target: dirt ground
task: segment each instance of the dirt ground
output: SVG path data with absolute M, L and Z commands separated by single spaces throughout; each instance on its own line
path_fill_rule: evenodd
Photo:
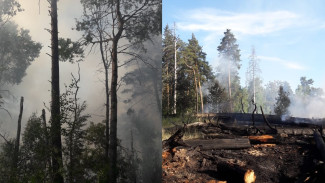
M 200 145 L 194 146 L 178 146 L 172 149 L 163 151 L 163 182 L 166 183 L 178 182 L 183 183 L 189 182 L 190 183 L 237 183 L 244 182 L 244 176 L 247 171 L 253 171 L 256 178 L 255 183 L 274 183 L 281 182 L 285 183 L 296 182 L 325 182 L 324 176 L 324 162 L 322 162 L 314 140 L 313 135 L 296 135 L 277 134 L 275 137 L 278 142 L 270 144 L 260 144 L 252 145 L 248 148 L 236 149 L 217 149 L 203 150 Z M 248 138 L 244 136 L 234 136 L 234 138 Z M 185 145 L 188 141 L 184 140 Z

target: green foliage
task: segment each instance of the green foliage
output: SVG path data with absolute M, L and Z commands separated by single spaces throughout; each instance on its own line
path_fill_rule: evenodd
M 66 146 L 63 151 L 67 158 L 67 177 L 69 182 L 80 181 L 84 180 L 83 176 L 85 173 L 84 165 L 82 161 L 82 157 L 85 150 L 85 139 L 86 133 L 83 129 L 90 115 L 86 114 L 83 114 L 87 107 L 86 102 L 84 101 L 80 103 L 78 96 L 80 77 L 80 71 L 78 79 L 72 75 L 72 81 L 70 85 L 66 87 L 66 91 L 62 94 L 60 98 L 61 112 L 61 121 L 64 125 L 64 128 L 62 128 L 62 134 L 64 137 L 66 144 Z
M 225 106 L 226 103 L 228 98 L 227 97 L 225 90 L 225 88 L 221 86 L 217 80 L 213 82 L 211 86 L 209 86 L 208 91 L 209 91 L 208 98 L 208 102 L 210 105 L 210 111 L 208 112 L 221 112 L 224 110 Z
M 49 169 L 47 169 L 49 165 L 48 161 L 50 150 L 46 143 L 46 139 L 49 138 L 44 134 L 45 128 L 42 124 L 42 119 L 34 113 L 29 119 L 27 123 L 24 131 L 22 140 L 23 144 L 21 148 L 20 157 L 21 162 L 19 167 L 19 171 L 21 175 L 21 182 L 27 182 L 32 180 L 47 181 L 49 180 Z
M 36 42 L 32 41 L 28 30 L 22 29 L 18 29 L 18 26 L 12 22 L 7 22 L 0 30 L 0 84 L 6 84 L 4 83 L 13 84 L 19 84 L 24 76 L 25 76 L 27 67 L 29 66 L 34 59 L 38 57 L 41 49 L 41 44 Z
M 232 30 L 228 29 L 224 32 L 224 36 L 221 40 L 220 44 L 217 49 L 219 53 L 219 57 L 221 58 L 217 69 L 218 71 L 217 77 L 219 81 L 222 86 L 226 86 L 226 90 L 229 100 L 229 107 L 228 111 L 231 112 L 240 112 L 241 110 L 237 111 L 234 111 L 236 106 L 239 106 L 240 102 L 240 98 L 236 98 L 233 96 L 238 96 L 240 91 L 240 78 L 238 75 L 238 71 L 241 67 L 240 62 L 240 50 L 238 44 L 236 44 L 236 39 L 234 35 L 231 31 Z M 231 96 L 228 95 L 230 95 L 229 90 L 231 90 Z M 236 110 L 238 110 L 238 107 L 236 107 L 237 109 Z
M 320 96 L 325 93 L 323 91 L 321 88 L 317 88 L 313 87 L 312 86 L 314 82 L 312 79 L 307 80 L 306 77 L 301 77 L 300 80 L 300 86 L 299 84 L 296 90 L 296 95 L 300 96 L 301 97 L 314 96 L 312 97 Z
M 207 82 L 214 79 L 214 76 L 211 67 L 206 60 L 206 54 L 203 50 L 199 43 L 194 34 L 192 34 L 192 38 L 188 40 L 188 43 L 181 47 L 179 68 L 178 69 L 178 79 L 177 84 L 178 91 L 177 106 L 177 110 L 183 113 L 187 111 L 190 111 L 196 108 L 196 103 L 201 104 L 201 99 L 197 100 L 195 96 L 200 94 L 200 90 L 199 83 L 200 82 L 201 87 Z
M 293 94 L 293 92 L 288 82 L 284 81 L 271 81 L 267 83 L 265 87 L 265 104 L 263 109 L 265 114 L 274 114 L 274 108 L 276 101 L 276 99 L 278 95 L 278 91 L 280 86 L 283 86 L 283 90 L 289 94 L 289 95 Z
M 92 181 L 100 180 L 104 181 L 108 170 L 108 166 L 104 160 L 105 158 L 104 154 L 105 152 L 105 146 L 106 142 L 105 135 L 105 126 L 103 123 L 99 123 L 95 124 L 92 121 L 85 131 L 86 132 L 85 139 L 85 147 L 82 159 L 83 160 L 85 171 L 86 169 L 85 176 L 86 176 L 88 180 Z
M 8 182 L 10 181 L 9 177 L 11 169 L 10 167 L 12 166 L 12 156 L 14 151 L 14 147 L 15 139 L 11 139 L 7 142 L 2 144 L 0 144 L 0 182 Z
M 59 60 L 62 61 L 68 61 L 72 63 L 75 61 L 81 61 L 84 57 L 84 53 L 83 49 L 80 44 L 81 43 L 71 41 L 71 39 L 66 39 L 60 38 L 59 41 Z
M 280 85 L 278 93 L 278 97 L 276 98 L 276 102 L 274 110 L 274 113 L 277 115 L 285 115 L 283 114 L 289 115 L 289 113 L 288 108 L 291 102 L 289 96 L 288 98 L 289 93 L 285 92 L 282 85 L 281 87 Z
M 238 43 L 237 45 L 236 42 L 237 40 L 234 35 L 231 31 L 230 29 L 227 29 L 225 33 L 224 31 L 224 36 L 222 39 L 220 44 L 217 49 L 219 53 L 220 56 L 225 58 L 233 62 L 237 68 L 238 69 L 240 69 L 241 66 L 239 62 L 240 62 L 240 51 Z
M 142 44 L 144 40 L 150 39 L 152 35 L 157 35 L 161 34 L 161 0 L 149 0 L 145 1 L 141 0 L 120 0 L 120 9 L 122 14 L 123 22 L 123 37 L 127 38 L 132 44 Z M 101 33 L 103 37 L 102 41 L 107 42 L 113 35 L 107 32 L 107 30 L 111 29 L 113 25 L 117 28 L 116 24 L 112 22 L 111 18 L 113 15 L 116 21 L 116 1 L 114 0 L 107 1 L 99 0 L 81 0 L 84 10 L 83 17 L 79 20 L 77 20 L 76 30 L 83 32 L 84 44 L 92 44 L 96 42 L 98 43 L 98 37 Z
M 10 18 L 14 16 L 19 12 L 23 11 L 23 8 L 22 10 L 21 6 L 18 1 L 14 0 L 0 0 L 0 27 L 6 23 L 6 22 L 10 20 Z
M 251 112 L 249 110 L 249 105 L 251 102 L 249 100 L 249 96 L 247 88 L 241 88 L 235 93 L 234 98 L 234 111 L 236 112 L 247 113 Z

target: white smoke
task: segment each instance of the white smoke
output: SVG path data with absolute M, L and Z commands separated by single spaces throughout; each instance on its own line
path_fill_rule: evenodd
M 228 59 L 222 56 L 221 55 L 217 61 L 216 74 L 217 81 L 218 80 L 222 87 L 227 88 L 228 88 L 228 76 L 230 70 L 230 77 L 231 83 L 235 78 L 233 77 L 238 76 L 238 68 L 236 64 L 233 60 Z
M 301 96 L 295 95 L 291 97 L 291 103 L 289 107 L 289 111 L 291 115 L 291 116 L 295 117 L 314 118 L 324 118 L 325 116 L 325 109 L 324 111 L 325 103 L 325 97 L 324 95 L 320 97 L 318 96 L 313 97 L 311 96 L 307 96 L 303 97 Z

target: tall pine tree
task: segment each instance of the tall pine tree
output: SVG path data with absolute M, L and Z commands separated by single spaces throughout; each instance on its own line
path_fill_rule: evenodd
M 224 32 L 224 36 L 222 39 L 220 44 L 217 49 L 219 53 L 219 57 L 221 58 L 221 61 L 218 68 L 220 80 L 221 84 L 227 88 L 227 91 L 229 99 L 229 112 L 233 112 L 233 109 L 234 97 L 239 90 L 240 88 L 240 79 L 238 75 L 238 71 L 241 67 L 240 62 L 240 52 L 239 45 L 235 42 L 237 41 L 234 35 L 229 28 Z M 235 102 L 238 103 L 238 101 Z

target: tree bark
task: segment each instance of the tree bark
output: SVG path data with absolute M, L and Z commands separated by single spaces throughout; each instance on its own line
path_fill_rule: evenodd
M 199 109 L 198 104 L 198 90 L 196 77 L 196 73 L 194 68 L 193 67 L 193 72 L 195 84 L 195 88 L 196 98 L 196 114 L 198 114 L 198 107 Z
M 231 90 L 231 84 L 230 69 L 230 64 L 229 62 L 228 71 L 228 88 L 229 98 L 230 112 L 232 112 L 232 105 Z M 229 61 L 230 63 L 230 60 Z
M 21 97 L 20 104 L 20 111 L 18 119 L 17 129 L 16 140 L 14 150 L 12 165 L 12 169 L 11 173 L 12 173 L 11 177 L 12 181 L 15 179 L 17 172 L 18 159 L 19 153 L 20 138 L 21 128 L 21 122 L 23 111 L 23 107 L 24 97 Z
M 42 114 L 41 118 L 42 116 L 43 128 L 44 137 L 45 139 L 44 138 L 45 147 L 47 148 L 47 152 L 48 151 L 50 147 L 49 146 L 49 137 L 47 129 L 46 120 L 46 116 L 45 109 L 42 109 Z M 47 167 L 46 164 L 47 164 L 48 165 L 48 169 L 51 170 L 52 170 L 51 161 L 51 160 L 50 156 L 47 156 L 46 159 L 47 162 L 45 165 L 45 170 Z
M 174 69 L 174 99 L 173 114 L 176 114 L 176 110 L 177 94 L 177 89 L 176 91 L 177 85 L 177 50 L 176 46 L 177 46 L 176 34 L 176 30 L 175 21 L 174 24 L 174 40 L 175 38 L 174 45 L 174 50 L 175 54 L 174 58 L 175 56 L 174 60 L 175 58 Z
M 59 74 L 59 63 L 58 40 L 58 31 L 57 8 L 57 0 L 51 0 L 51 9 L 50 13 L 51 17 L 51 41 L 52 63 L 52 74 L 51 79 L 52 79 L 51 83 L 52 87 L 51 92 L 51 123 L 52 121 L 51 128 L 51 134 L 52 152 L 53 174 L 54 182 L 60 183 L 64 182 L 62 174 L 63 165 L 62 160 L 62 149 L 61 134 L 60 111 L 60 97 Z
M 204 113 L 204 109 L 203 98 L 202 90 L 201 86 L 200 77 L 198 77 L 198 82 L 200 93 L 201 107 L 201 113 Z
M 102 61 L 105 71 L 105 91 L 106 99 L 105 108 L 106 106 L 105 113 L 105 124 L 106 128 L 105 131 L 106 139 L 105 152 L 105 156 L 106 160 L 108 160 L 109 152 L 109 105 L 109 99 L 110 95 L 109 92 L 109 88 L 108 73 L 109 65 L 107 62 L 107 61 L 104 56 L 104 52 L 102 36 L 102 32 L 100 30 L 99 32 L 100 40 L 99 44 L 100 46 L 100 50 Z
M 205 140 L 197 139 L 185 140 L 184 142 L 188 145 L 192 147 L 194 147 L 199 146 L 201 150 L 223 149 L 239 149 L 250 148 L 251 146 L 250 141 L 246 138 L 236 138 L 234 139 L 213 139 Z
M 116 5 L 115 3 L 116 8 L 117 28 L 117 32 L 114 36 L 111 53 L 112 65 L 112 70 L 111 89 L 111 109 L 110 130 L 110 135 L 109 154 L 110 158 L 109 171 L 109 175 L 110 181 L 108 182 L 116 183 L 117 181 L 117 106 L 117 90 L 118 68 L 118 43 L 124 29 L 123 27 L 124 25 L 124 21 L 120 11 L 120 1 L 116 0 Z M 113 35 L 114 33 L 114 26 L 113 28 Z

